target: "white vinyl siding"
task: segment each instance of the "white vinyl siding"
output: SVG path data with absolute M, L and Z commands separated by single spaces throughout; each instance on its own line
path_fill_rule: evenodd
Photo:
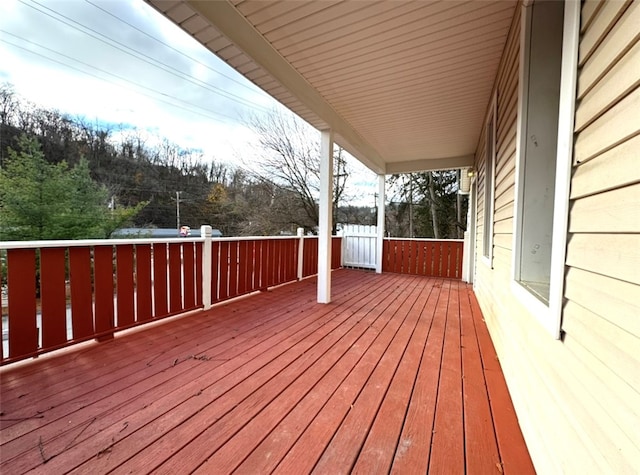
M 640 456 L 640 370 L 640 207 L 638 153 L 640 142 L 637 97 L 640 80 L 637 56 L 640 37 L 640 2 L 600 2 L 587 0 L 583 2 L 575 126 L 575 148 L 570 190 L 568 232 L 566 247 L 562 340 L 553 340 L 526 305 L 511 292 L 515 195 L 515 174 L 520 16 L 516 14 L 496 80 L 497 110 L 497 142 L 493 270 L 485 265 L 476 267 L 475 289 L 501 363 L 527 445 L 538 473 L 636 473 Z M 476 167 L 482 173 L 486 146 L 483 132 L 477 145 Z M 477 222 L 481 228 L 484 191 L 479 185 Z M 477 230 L 477 247 L 481 250 L 482 231 Z M 616 127 L 607 127 L 607 121 L 615 121 Z

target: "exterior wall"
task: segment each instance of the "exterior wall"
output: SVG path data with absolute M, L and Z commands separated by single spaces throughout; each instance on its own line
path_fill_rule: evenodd
M 640 1 L 586 2 L 582 8 L 574 166 L 572 178 L 566 268 L 565 299 L 562 324 L 564 340 L 555 340 L 512 293 L 512 253 L 515 182 L 520 16 L 517 11 L 497 79 L 497 153 L 494 228 L 494 258 L 492 268 L 479 256 L 476 263 L 475 289 L 499 357 L 531 456 L 539 473 L 637 473 L 640 456 L 640 282 L 640 87 L 640 33 Z M 481 133 L 476 158 L 478 203 L 477 210 L 476 255 L 481 255 L 483 231 L 485 136 Z

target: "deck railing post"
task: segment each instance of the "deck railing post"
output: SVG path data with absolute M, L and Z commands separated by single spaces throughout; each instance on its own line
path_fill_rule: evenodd
M 376 273 L 382 273 L 383 265 L 383 245 L 385 226 L 385 175 L 378 175 L 377 213 L 377 226 L 376 249 Z
M 297 230 L 297 235 L 299 239 L 298 254 L 297 279 L 300 280 L 303 278 L 304 260 L 304 228 L 299 227 Z
M 212 270 L 212 227 L 208 225 L 201 225 L 201 237 L 203 240 L 202 265 L 202 298 L 204 311 L 210 309 L 212 301 L 211 296 Z

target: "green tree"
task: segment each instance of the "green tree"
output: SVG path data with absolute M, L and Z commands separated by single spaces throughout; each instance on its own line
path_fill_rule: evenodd
M 110 210 L 107 206 L 108 198 L 107 189 L 91 180 L 88 163 L 84 160 L 70 170 L 65 161 L 55 164 L 48 163 L 37 140 L 22 134 L 18 142 L 17 151 L 10 148 L 8 152 L 8 159 L 0 173 L 0 239 L 7 240 L 74 239 L 105 238 L 115 229 L 134 216 L 146 203 L 142 203 L 135 207 Z

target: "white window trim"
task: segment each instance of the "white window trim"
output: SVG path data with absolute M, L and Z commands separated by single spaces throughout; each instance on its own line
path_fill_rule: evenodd
M 511 290 L 515 297 L 523 303 L 556 340 L 561 338 L 561 331 L 565 273 L 565 265 L 568 230 L 569 196 L 573 156 L 574 122 L 579 44 L 580 14 L 580 0 L 565 0 L 559 106 L 558 135 L 553 223 L 549 305 L 545 305 L 516 280 L 519 273 L 520 242 L 519 238 L 522 221 L 521 205 L 523 200 L 522 182 L 524 170 L 521 163 L 525 142 L 523 131 L 527 114 L 527 105 L 525 101 L 525 92 L 528 88 L 528 58 L 524 52 L 529 51 L 530 10 L 533 2 L 528 2 L 522 7 L 520 53 L 520 72 L 518 98 L 519 108 L 518 115 L 515 184 L 516 193 L 515 198 L 514 217 Z
M 492 149 L 493 153 L 491 166 L 492 182 L 489 192 L 490 196 L 489 213 L 490 217 L 488 234 L 486 231 L 487 201 L 487 177 L 485 172 L 484 182 L 484 211 L 483 218 L 485 222 L 483 225 L 483 246 L 481 250 L 481 261 L 492 270 L 493 268 L 494 227 L 495 217 L 495 202 L 496 180 L 497 143 L 497 93 L 494 93 L 491 102 L 489 112 L 485 123 L 487 127 L 490 121 L 492 124 L 492 135 L 491 139 L 493 143 Z M 488 257 L 484 253 L 485 239 L 489 239 Z M 489 157 L 485 156 L 485 170 L 486 172 L 486 162 Z M 489 147 L 485 142 L 485 150 Z M 485 136 L 487 134 L 485 128 Z

